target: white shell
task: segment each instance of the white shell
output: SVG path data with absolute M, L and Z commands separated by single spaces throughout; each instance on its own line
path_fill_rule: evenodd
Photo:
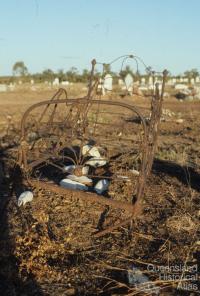
M 99 167 L 104 166 L 107 162 L 104 158 L 98 157 L 94 157 L 90 159 L 86 162 L 86 164 L 91 166 L 94 167 Z
M 26 191 L 24 192 L 19 196 L 18 201 L 18 206 L 21 207 L 19 206 L 24 205 L 28 202 L 31 202 L 33 199 L 33 193 L 30 191 Z
M 78 190 L 88 190 L 88 187 L 85 185 L 75 181 L 73 181 L 69 179 L 62 179 L 60 182 L 60 186 L 67 189 Z
M 69 166 L 64 166 L 63 169 L 66 173 L 68 173 L 72 174 L 77 166 L 75 165 L 67 165 Z M 87 175 L 89 171 L 89 166 L 85 166 L 83 167 L 82 168 L 82 173 L 83 175 Z
M 139 171 L 138 171 L 134 169 L 130 170 L 131 174 L 132 173 L 134 174 L 132 175 L 139 176 Z
M 92 184 L 92 180 L 90 179 L 86 176 L 79 176 L 73 175 L 69 175 L 68 174 L 67 179 L 71 179 L 70 180 L 78 182 L 82 184 L 90 185 Z
M 95 157 L 101 157 L 101 156 L 97 147 L 89 145 L 86 145 L 82 147 L 82 155 L 87 155 Z
M 63 170 L 68 173 L 73 173 L 74 170 L 76 166 L 74 165 L 66 165 L 68 166 L 64 166 Z
M 109 185 L 109 181 L 107 179 L 103 179 L 99 181 L 98 181 L 94 188 L 95 191 L 99 194 L 101 194 L 108 189 Z
M 89 166 L 84 166 L 82 169 L 82 174 L 84 175 L 88 175 L 89 171 Z

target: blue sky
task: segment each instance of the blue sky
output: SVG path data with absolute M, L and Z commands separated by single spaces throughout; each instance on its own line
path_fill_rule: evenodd
M 168 69 L 173 73 L 178 74 L 192 68 L 200 69 L 200 0 L 99 0 L 0 0 L 0 75 L 6 75 L 11 74 L 13 65 L 16 61 L 23 60 L 31 73 L 38 72 L 50 67 L 54 71 L 61 69 L 68 70 L 72 65 L 81 70 L 90 67 L 90 62 L 93 57 L 105 63 L 123 54 L 132 53 L 142 57 L 147 64 L 158 70 Z

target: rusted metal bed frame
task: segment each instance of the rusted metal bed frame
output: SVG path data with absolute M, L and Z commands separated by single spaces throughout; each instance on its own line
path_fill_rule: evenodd
M 18 167 L 21 171 L 25 182 L 32 186 L 37 186 L 41 188 L 65 195 L 75 196 L 92 204 L 97 203 L 119 209 L 125 210 L 129 214 L 128 218 L 123 220 L 100 231 L 95 234 L 96 237 L 104 235 L 121 226 L 126 224 L 139 215 L 142 209 L 142 203 L 147 179 L 150 173 L 156 148 L 159 129 L 159 124 L 162 111 L 162 105 L 167 73 L 166 69 L 162 74 L 162 90 L 160 91 L 157 83 L 151 94 L 151 113 L 148 124 L 140 109 L 130 104 L 125 103 L 121 101 L 105 100 L 101 97 L 96 98 L 95 93 L 99 80 L 95 75 L 96 60 L 93 60 L 87 95 L 83 98 L 69 99 L 65 90 L 61 89 L 57 92 L 51 100 L 44 101 L 33 105 L 25 112 L 21 122 L 21 141 L 18 153 Z M 35 173 L 40 166 L 49 165 L 59 170 L 63 173 L 63 169 L 58 163 L 61 159 L 83 167 L 84 159 L 80 152 L 83 146 L 95 138 L 94 145 L 98 147 L 102 143 L 111 145 L 113 149 L 124 145 L 121 155 L 119 159 L 109 155 L 110 150 L 106 148 L 109 152 L 105 158 L 109 160 L 108 164 L 113 163 L 114 171 L 110 176 L 91 176 L 99 179 L 106 178 L 118 181 L 117 171 L 123 171 L 124 166 L 127 168 L 133 154 L 132 143 L 137 142 L 136 148 L 140 150 L 136 153 L 135 159 L 140 158 L 139 163 L 139 175 L 134 186 L 135 188 L 135 199 L 130 195 L 130 202 L 122 201 L 111 198 L 91 192 L 86 192 L 62 188 L 60 186 L 39 178 Z M 137 117 L 141 123 L 138 125 L 140 129 L 138 138 L 136 139 L 135 130 L 131 130 L 133 125 L 132 121 Z M 34 111 L 37 115 L 39 110 L 39 119 L 29 123 L 29 119 L 34 117 Z M 70 156 L 62 154 L 66 146 L 69 151 Z M 80 148 L 78 152 L 74 148 L 77 141 Z M 30 131 L 32 132 L 33 140 L 30 140 Z M 151 72 L 153 76 L 153 83 L 155 83 L 154 79 L 155 73 Z M 110 119 L 116 127 L 110 124 Z M 118 120 L 120 121 L 118 128 L 117 126 Z M 60 115 L 64 110 L 63 117 Z M 125 115 L 127 111 L 129 118 Z M 116 108 L 116 112 L 111 111 Z M 130 152 L 127 150 L 130 146 Z M 117 129 L 118 134 L 115 133 Z

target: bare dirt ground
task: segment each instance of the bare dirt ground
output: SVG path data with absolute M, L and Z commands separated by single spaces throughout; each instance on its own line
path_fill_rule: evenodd
M 199 229 L 200 211 L 200 136 L 199 132 L 200 118 L 200 102 L 180 102 L 173 98 L 167 99 L 164 103 L 163 109 L 171 111 L 170 115 L 164 116 L 161 126 L 158 149 L 144 198 L 143 213 L 130 227 L 122 227 L 101 238 L 94 238 L 90 235 L 94 230 L 95 224 L 105 207 L 98 205 L 91 209 L 91 205 L 77 198 L 56 195 L 38 188 L 34 188 L 34 200 L 22 208 L 18 208 L 16 197 L 10 194 L 10 179 L 13 162 L 8 151 L 19 142 L 19 125 L 22 114 L 31 104 L 51 98 L 55 91 L 51 90 L 35 91 L 21 90 L 16 92 L 0 94 L 0 160 L 5 169 L 4 177 L 2 181 L 0 195 L 0 223 L 1 227 L 0 242 L 0 295 L 194 295 L 198 294 L 199 288 L 197 279 L 199 270 L 188 271 L 186 267 L 199 265 L 200 251 L 200 233 Z M 134 268 L 137 268 L 153 282 L 149 287 L 137 286 L 130 280 Z M 149 107 L 148 99 L 134 98 L 120 98 L 112 96 L 112 100 L 121 100 L 144 108 Z M 152 269 L 159 266 L 170 267 L 179 266 L 180 270 L 164 272 Z M 109 216 L 114 220 L 120 216 L 124 215 L 123 211 L 109 210 Z M 74 93 L 72 89 L 68 96 L 83 95 L 85 91 Z M 118 199 L 123 199 L 119 190 Z M 186 275 L 191 277 L 186 281 Z

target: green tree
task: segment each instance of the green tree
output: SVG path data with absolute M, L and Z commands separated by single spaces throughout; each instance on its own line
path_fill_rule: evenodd
M 78 71 L 76 67 L 71 67 L 69 71 L 66 72 L 67 80 L 69 80 L 71 82 L 77 82 L 77 79 L 79 75 L 78 76 Z
M 111 73 L 111 68 L 110 64 L 103 64 L 103 71 L 105 74 L 110 73 Z
M 88 69 L 83 69 L 82 73 L 81 77 L 82 75 L 81 79 L 82 77 L 82 82 L 88 82 L 90 75 L 90 71 L 86 70 Z
M 45 69 L 42 73 L 43 79 L 49 81 L 53 81 L 53 80 L 55 76 L 54 72 L 50 69 Z
M 60 69 L 59 71 L 58 69 L 57 76 L 59 79 L 59 81 L 62 81 L 66 80 L 66 74 L 65 74 L 63 69 Z
M 28 74 L 28 70 L 23 61 L 20 61 L 16 62 L 13 66 L 12 70 L 13 72 L 13 76 L 27 76 Z
M 199 76 L 199 73 L 197 69 L 193 68 L 193 69 L 186 71 L 184 73 L 185 76 L 191 79 L 191 78 L 195 78 Z

